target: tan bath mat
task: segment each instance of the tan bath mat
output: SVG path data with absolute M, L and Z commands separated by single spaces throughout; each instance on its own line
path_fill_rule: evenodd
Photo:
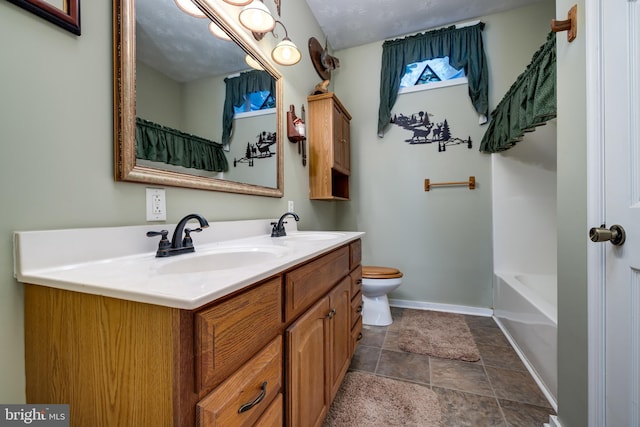
M 441 426 L 441 412 L 437 395 L 427 387 L 361 372 L 348 372 L 332 404 L 324 423 L 324 427 L 355 427 L 424 426 L 437 427 Z
M 443 358 L 474 362 L 480 360 L 480 354 L 463 315 L 442 312 L 407 309 L 403 312 L 401 323 L 398 343 L 401 350 Z

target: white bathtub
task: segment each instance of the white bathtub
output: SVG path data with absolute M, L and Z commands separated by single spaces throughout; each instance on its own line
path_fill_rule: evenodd
M 494 299 L 494 317 L 513 345 L 527 367 L 535 378 L 553 407 L 557 410 L 557 275 L 528 274 L 495 272 Z

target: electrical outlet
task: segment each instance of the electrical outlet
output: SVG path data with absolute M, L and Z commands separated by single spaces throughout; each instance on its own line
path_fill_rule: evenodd
M 166 203 L 165 190 L 157 188 L 146 188 L 146 217 L 147 221 L 166 221 Z
M 288 201 L 288 212 L 293 212 L 294 210 L 294 201 Z

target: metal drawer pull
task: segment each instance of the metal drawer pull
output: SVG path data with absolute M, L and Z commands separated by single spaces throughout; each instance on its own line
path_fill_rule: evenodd
M 355 282 L 359 285 L 363 284 L 362 283 L 362 279 L 359 279 Z
M 332 309 L 331 309 L 327 316 L 329 318 L 327 319 L 331 319 L 335 316 L 336 312 L 336 309 L 334 308 Z
M 249 410 L 262 401 L 266 394 L 267 381 L 266 381 L 262 383 L 260 395 L 254 400 L 241 406 L 238 411 L 238 413 L 242 413 L 247 411 Z
M 362 332 L 361 331 L 358 335 L 357 340 L 358 341 L 362 340 L 363 336 Z
M 363 309 L 363 306 L 361 305 L 360 304 L 357 308 L 356 312 L 359 313 L 361 313 Z

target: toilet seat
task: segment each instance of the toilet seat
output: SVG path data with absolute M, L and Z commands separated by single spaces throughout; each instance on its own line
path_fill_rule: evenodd
M 403 277 L 403 273 L 396 268 L 377 266 L 362 266 L 362 275 L 363 279 L 394 279 Z

